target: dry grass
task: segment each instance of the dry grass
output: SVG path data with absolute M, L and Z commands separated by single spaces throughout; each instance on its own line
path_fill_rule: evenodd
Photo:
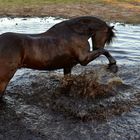
M 134 23 L 140 23 L 140 0 L 93 0 L 76 0 L 78 1 L 72 0 L 24 0 L 0 0 L 0 15 L 3 16 L 52 16 L 71 17 L 87 15 L 91 15 L 99 17 L 104 19 L 108 21 L 116 21 Z

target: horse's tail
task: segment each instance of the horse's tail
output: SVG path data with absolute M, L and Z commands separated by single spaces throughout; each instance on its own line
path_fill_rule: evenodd
M 116 36 L 113 30 L 114 28 L 114 26 L 110 26 L 112 27 L 108 26 L 108 38 L 106 43 L 109 44 L 112 42 L 114 37 L 116 37 Z

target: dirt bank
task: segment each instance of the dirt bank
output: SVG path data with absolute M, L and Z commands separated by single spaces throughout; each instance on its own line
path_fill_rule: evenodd
M 103 2 L 89 2 L 62 3 L 57 3 L 37 4 L 31 4 L 25 3 L 21 8 L 21 5 L 17 4 L 16 5 L 10 4 L 10 3 L 4 6 L 5 5 L 0 4 L 0 15 L 3 16 L 46 16 L 67 17 L 69 18 L 78 16 L 91 15 L 99 17 L 104 19 L 108 21 L 113 21 L 117 22 L 117 21 L 121 22 L 134 23 L 140 23 L 140 3 L 139 1 L 135 2 L 128 2 L 130 3 L 124 2 L 119 2 L 111 1 L 107 0 Z

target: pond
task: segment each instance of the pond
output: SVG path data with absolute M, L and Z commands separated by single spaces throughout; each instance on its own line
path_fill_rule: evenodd
M 112 23 L 110 24 L 115 26 L 116 34 L 117 38 L 114 41 L 112 45 L 108 48 L 112 53 L 118 61 L 118 64 L 132 64 L 139 63 L 140 55 L 139 56 L 140 48 L 140 25 L 133 25 L 116 23 Z M 0 21 L 0 33 L 9 32 L 29 33 L 41 33 L 46 31 L 55 24 L 60 22 L 65 19 L 58 19 L 51 17 L 49 17 L 44 18 L 12 18 L 14 19 L 6 18 L 1 18 Z
M 73 68 L 73 77 L 64 80 L 61 70 L 54 71 L 50 72 L 25 69 L 18 70 L 8 85 L 4 99 L 6 104 L 0 104 L 0 140 L 44 140 L 94 140 L 98 139 L 103 140 L 129 140 L 136 140 L 140 139 L 140 63 L 140 25 L 135 25 L 116 23 L 110 23 L 114 25 L 116 30 L 116 37 L 114 41 L 111 45 L 106 47 L 115 58 L 119 67 L 119 70 L 117 74 L 112 74 L 106 70 L 106 66 L 107 62 L 106 58 L 102 56 L 95 60 L 85 67 L 79 65 Z M 0 18 L 0 33 L 8 32 L 31 33 L 40 33 L 45 31 L 55 24 L 60 22 L 65 19 L 49 17 L 43 18 Z M 98 98 L 99 93 L 110 94 L 109 96 Z

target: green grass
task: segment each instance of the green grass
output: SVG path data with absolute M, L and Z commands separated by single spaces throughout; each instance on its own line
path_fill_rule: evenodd
M 4 7 L 6 8 L 11 6 L 14 7 L 14 6 L 16 7 L 20 6 L 22 8 L 24 6 L 32 7 L 34 6 L 38 6 L 50 4 L 68 4 L 73 3 L 71 4 L 76 3 L 80 3 L 84 2 L 85 4 L 85 2 L 89 3 L 93 2 L 92 3 L 94 2 L 99 3 L 103 1 L 104 0 L 0 0 L 0 8 L 4 8 Z
M 103 0 L 0 0 L 0 5 L 6 6 L 9 5 L 7 6 L 12 5 L 22 5 L 20 6 L 25 5 L 29 5 L 27 6 L 34 5 L 39 5 L 42 4 L 40 5 L 49 4 L 59 4 L 63 3 L 67 4 L 72 3 L 80 3 L 84 2 L 93 3 L 101 3 L 105 1 Z
M 64 4 L 73 3 L 80 3 L 84 2 L 93 3 L 99 3 L 114 2 L 114 1 L 117 2 L 115 1 L 120 2 L 124 2 L 129 3 L 136 2 L 140 2 L 140 0 L 0 0 L 0 5 L 5 7 L 8 6 L 12 6 L 17 5 L 21 6 L 28 5 L 28 6 L 37 5 L 52 4 L 57 4 L 66 3 Z
M 130 2 L 128 3 L 136 2 L 140 2 L 140 0 L 116 0 L 119 2 Z
M 82 2 L 90 2 L 93 0 L 0 0 L 0 4 L 4 4 L 2 5 L 7 4 L 5 5 L 9 4 L 7 5 L 12 5 L 19 4 L 17 5 L 22 4 L 40 4 L 55 3 L 67 3 Z

